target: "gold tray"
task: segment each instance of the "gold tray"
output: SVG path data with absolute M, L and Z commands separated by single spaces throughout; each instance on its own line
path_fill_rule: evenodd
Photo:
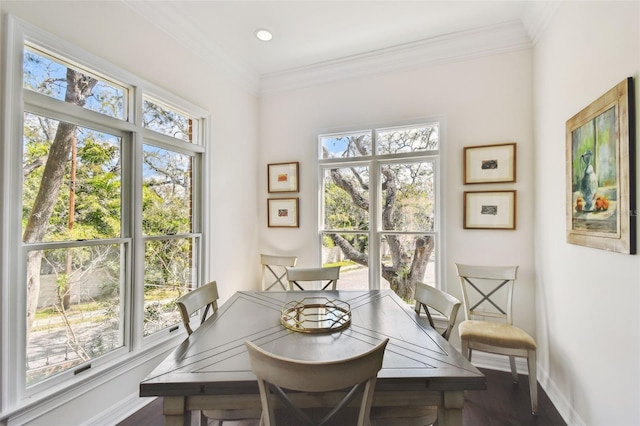
M 281 311 L 281 324 L 286 328 L 297 332 L 310 333 L 328 333 L 341 330 L 349 326 L 351 322 L 351 314 L 350 305 L 343 301 L 336 299 L 331 300 L 325 297 L 308 297 L 298 301 L 291 301 L 284 305 Z

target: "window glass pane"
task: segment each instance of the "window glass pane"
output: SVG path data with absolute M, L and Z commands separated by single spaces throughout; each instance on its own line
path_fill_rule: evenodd
M 435 237 L 431 235 L 396 235 L 386 234 L 382 236 L 380 249 L 383 281 L 387 282 L 391 289 L 398 294 L 401 298 L 409 303 L 413 301 L 416 281 L 435 286 Z
M 145 235 L 171 235 L 191 232 L 192 228 L 192 157 L 187 155 L 148 145 L 144 145 L 143 152 L 143 230 Z
M 362 133 L 356 133 L 345 135 L 334 135 L 320 136 L 321 152 L 321 158 L 325 159 L 330 158 L 345 158 L 367 156 L 372 155 L 372 143 L 371 132 L 366 132 Z
M 123 87 L 117 85 L 66 64 L 32 48 L 25 47 L 23 59 L 23 87 L 59 100 L 74 104 L 102 114 L 120 119 L 125 119 L 126 91 Z
M 323 193 L 324 219 L 324 229 L 347 230 L 367 230 L 369 226 L 369 167 L 354 166 L 350 167 L 325 169 L 323 180 L 324 184 Z
M 368 246 L 369 239 L 367 234 L 349 234 L 323 233 L 322 256 L 322 267 L 341 266 L 340 275 L 337 288 L 341 290 L 364 290 L 369 289 Z
M 189 238 L 179 239 L 156 239 L 145 242 L 144 308 L 144 336 L 147 336 L 181 321 L 181 317 L 175 301 L 179 297 L 189 291 L 194 285 L 195 255 L 197 251 L 194 246 L 196 239 Z
M 376 130 L 376 142 L 378 154 L 396 154 L 438 149 L 439 141 L 439 129 L 437 125 L 428 125 L 421 127 L 399 128 L 384 129 Z
M 121 137 L 32 114 L 24 113 L 23 161 L 23 240 L 27 243 L 47 241 L 84 240 L 120 237 L 121 219 Z
M 154 101 L 145 98 L 143 101 L 143 113 L 144 127 L 159 133 L 188 142 L 192 142 L 192 128 L 193 120 L 183 113 Z
M 119 245 L 99 245 L 92 246 L 34 251 L 28 252 L 27 269 L 28 279 L 27 312 L 35 308 L 35 315 L 27 315 L 27 384 L 31 385 L 62 372 L 73 369 L 80 364 L 106 354 L 124 345 L 122 314 L 124 300 L 121 296 L 124 269 L 121 264 L 124 247 Z
M 382 216 L 382 229 L 386 230 L 407 231 L 432 231 L 434 227 L 434 163 L 430 162 L 410 162 L 385 164 L 381 165 L 382 198 L 381 202 Z

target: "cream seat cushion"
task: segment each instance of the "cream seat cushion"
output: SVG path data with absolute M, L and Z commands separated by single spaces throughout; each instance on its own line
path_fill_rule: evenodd
M 460 338 L 480 343 L 507 348 L 519 349 L 523 348 L 532 350 L 536 349 L 536 344 L 533 338 L 523 330 L 515 326 L 502 323 L 474 320 L 466 320 L 459 324 L 459 332 Z

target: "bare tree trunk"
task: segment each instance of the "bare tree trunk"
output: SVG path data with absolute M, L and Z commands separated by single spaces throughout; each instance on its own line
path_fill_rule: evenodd
M 433 238 L 429 236 L 421 237 L 416 237 L 413 258 L 407 254 L 402 246 L 402 241 L 395 235 L 387 234 L 385 238 L 391 255 L 391 265 L 380 264 L 382 277 L 390 283 L 390 287 L 404 300 L 412 300 L 415 293 L 415 283 L 424 276 L 429 259 L 434 247 Z M 397 177 L 392 169 L 385 167 L 380 171 L 384 177 L 383 187 L 386 192 L 382 210 L 382 230 L 394 230 L 395 226 L 393 217 L 394 209 L 397 199 Z M 369 212 L 369 204 L 367 199 L 361 196 L 356 187 L 356 183 L 345 178 L 338 169 L 331 169 L 331 178 L 335 184 L 349 194 L 353 203 L 364 210 Z M 335 244 L 342 250 L 346 258 L 364 266 L 368 266 L 368 258 L 366 254 L 358 250 L 345 239 L 337 234 L 331 234 L 330 236 Z M 366 185 L 356 171 L 352 169 L 358 185 L 366 189 Z M 360 140 L 352 140 L 358 151 L 363 151 L 359 144 Z
M 69 123 L 60 122 L 50 149 L 40 186 L 23 235 L 23 242 L 28 244 L 43 241 L 46 234 L 47 227 L 62 185 L 77 126 Z M 26 270 L 27 300 L 27 338 L 35 316 L 40 287 L 40 264 L 42 257 L 42 252 L 31 252 L 27 260 Z M 67 88 L 65 96 L 66 101 L 83 107 L 97 81 L 97 80 L 67 68 Z

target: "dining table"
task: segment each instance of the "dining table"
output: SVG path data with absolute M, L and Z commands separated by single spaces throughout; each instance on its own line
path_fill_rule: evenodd
M 166 425 L 190 425 L 191 411 L 211 409 L 260 409 L 259 391 L 244 342 L 251 341 L 267 351 L 283 357 L 319 362 L 348 358 L 365 352 L 384 339 L 389 338 L 375 388 L 373 407 L 396 407 L 437 406 L 438 425 L 461 425 L 465 391 L 486 389 L 486 377 L 464 357 L 457 349 L 430 326 L 427 318 L 418 314 L 391 290 L 287 291 L 238 291 L 177 347 L 140 383 L 139 394 L 143 397 L 162 397 Z

